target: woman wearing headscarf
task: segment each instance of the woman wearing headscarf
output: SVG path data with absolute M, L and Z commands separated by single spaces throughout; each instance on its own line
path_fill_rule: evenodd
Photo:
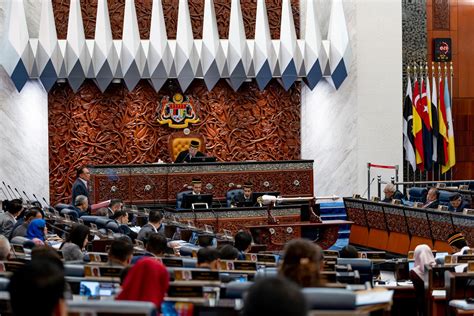
M 34 219 L 29 224 L 27 229 L 27 233 L 26 237 L 31 240 L 37 245 L 44 245 L 45 240 L 45 236 L 47 232 L 46 224 L 45 220 L 41 219 Z
M 424 278 L 425 269 L 425 265 L 432 266 L 430 267 L 437 265 L 431 249 L 427 244 L 421 244 L 416 247 L 414 251 L 414 259 L 415 261 L 413 269 L 410 270 L 409 275 L 415 289 L 416 295 L 417 293 L 418 306 L 420 306 L 419 315 L 424 315 L 425 311 Z
M 116 300 L 126 300 L 152 302 L 157 308 L 159 310 L 169 287 L 169 275 L 165 266 L 160 262 L 152 258 L 144 258 L 136 263 L 128 272 L 124 280 L 121 293 L 117 296 Z

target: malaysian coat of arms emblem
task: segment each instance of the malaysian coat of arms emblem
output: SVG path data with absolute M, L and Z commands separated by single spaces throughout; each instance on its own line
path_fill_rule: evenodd
M 158 118 L 158 122 L 163 125 L 167 124 L 169 127 L 178 129 L 181 128 L 186 128 L 190 124 L 197 123 L 200 121 L 195 110 L 194 105 L 194 101 L 191 96 L 187 96 L 183 97 L 183 95 L 177 92 L 173 97 L 171 102 L 169 96 L 164 96 L 162 99 L 160 104 L 157 109 Z

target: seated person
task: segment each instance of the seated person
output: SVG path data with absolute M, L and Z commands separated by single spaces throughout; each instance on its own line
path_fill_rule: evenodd
M 118 232 L 122 234 L 126 235 L 132 239 L 133 242 L 138 236 L 138 234 L 133 231 L 132 230 L 128 225 L 128 214 L 124 211 L 120 210 L 115 212 L 113 216 L 110 218 L 113 219 L 118 225 Z
M 10 244 L 8 240 L 5 236 L 1 235 L 0 236 L 0 261 L 6 261 L 9 259 L 10 255 Z
M 83 260 L 84 254 L 83 252 L 88 242 L 88 238 L 90 233 L 90 228 L 82 224 L 74 225 L 66 239 L 61 245 L 59 249 L 62 251 L 64 260 L 67 261 L 74 261 Z
M 86 196 L 82 195 L 78 195 L 75 199 L 74 204 L 74 210 L 76 211 L 77 217 L 75 218 L 79 218 L 84 215 L 88 215 L 89 204 L 88 199 Z
M 404 197 L 402 193 L 396 189 L 396 186 L 392 183 L 388 183 L 385 187 L 383 191 L 385 196 L 382 202 L 391 203 L 393 199 L 397 199 L 400 200 Z
M 238 231 L 234 237 L 234 246 L 238 251 L 239 253 L 238 260 L 244 260 L 246 259 L 245 254 L 246 253 L 250 250 L 252 242 L 252 238 L 251 234 L 245 231 Z
M 231 205 L 239 207 L 254 206 L 255 204 L 254 205 L 252 194 L 253 190 L 253 186 L 251 182 L 245 182 L 243 186 L 243 194 L 238 194 L 234 197 L 232 202 Z
M 133 245 L 129 240 L 119 238 L 115 240 L 111 243 L 110 248 L 108 252 L 108 263 L 111 265 L 127 267 L 130 264 L 132 259 L 134 250 Z
M 306 300 L 298 287 L 293 283 L 281 278 L 264 278 L 255 282 L 250 288 L 247 295 L 245 297 L 242 316 L 277 315 L 306 316 L 308 312 L 308 308 Z
M 279 274 L 302 287 L 316 287 L 320 286 L 324 283 L 321 277 L 321 273 L 324 264 L 323 259 L 324 259 L 322 250 L 319 246 L 308 240 L 304 239 L 293 239 L 287 243 L 284 249 L 284 256 L 282 265 L 280 267 Z
M 463 212 L 464 208 L 468 207 L 467 206 L 467 204 L 463 199 L 462 195 L 458 193 L 450 197 L 450 200 L 448 210 L 454 212 Z
M 24 237 L 26 237 L 27 229 L 32 220 L 37 219 L 42 219 L 42 213 L 38 210 L 34 208 L 31 208 L 25 212 L 24 219 L 23 223 L 22 223 L 14 228 L 10 239 L 12 239 L 17 236 Z
M 153 257 L 155 258 L 160 257 L 164 257 L 168 249 L 166 237 L 160 233 L 149 232 L 146 236 L 145 241 L 145 253 L 141 255 L 135 256 L 132 260 L 133 265 L 140 260 L 147 257 Z
M 136 263 L 135 265 L 128 270 L 122 284 L 122 290 L 116 299 L 118 300 L 137 301 L 141 301 L 154 303 L 157 309 L 159 310 L 169 287 L 169 274 L 165 266 L 160 262 L 151 258 L 144 258 Z
M 439 203 L 439 192 L 437 188 L 431 187 L 433 188 L 430 188 L 427 194 L 426 201 L 424 205 L 423 204 L 423 208 L 430 208 L 435 209 L 438 207 Z
M 210 247 L 204 247 L 206 248 L 201 248 L 197 253 L 197 267 L 200 268 L 204 268 L 212 270 L 219 270 L 219 251 L 214 248 Z
M 437 265 L 431 249 L 427 244 L 421 244 L 416 247 L 414 251 L 414 260 L 415 260 L 413 269 L 410 270 L 409 275 L 410 279 L 413 283 L 415 291 L 417 297 L 418 305 L 421 311 L 424 311 L 425 299 L 424 277 L 425 265 L 433 266 Z
M 29 262 L 12 275 L 9 286 L 10 298 L 10 304 L 14 315 L 46 315 L 65 316 L 68 314 L 64 295 L 66 284 L 63 268 L 60 261 L 43 258 Z
M 233 246 L 228 244 L 219 248 L 219 258 L 223 260 L 237 260 L 239 256 L 239 251 Z
M 145 238 L 148 232 L 158 233 L 159 232 L 164 233 L 164 225 L 162 224 L 163 218 L 163 214 L 161 210 L 153 210 L 149 212 L 148 223 L 143 226 L 142 227 L 139 232 L 137 238 L 139 240 L 145 242 Z
M 200 195 L 202 191 L 202 182 L 200 178 L 193 178 L 192 181 L 192 195 Z
M 358 258 L 358 252 L 356 248 L 354 246 L 350 245 L 346 245 L 346 246 L 342 248 L 339 252 L 339 257 L 342 258 Z
M 8 238 L 10 237 L 14 227 L 16 223 L 16 217 L 20 214 L 23 209 L 22 200 L 18 199 L 14 199 L 10 201 L 5 199 L 2 203 L 2 205 L 4 212 L 0 214 L 0 234 Z
M 121 210 L 123 206 L 122 200 L 118 199 L 112 199 L 109 204 L 108 208 L 107 209 L 107 216 L 110 218 L 112 218 L 116 212 Z
M 471 249 L 468 245 L 464 236 L 461 232 L 456 232 L 454 233 L 449 235 L 448 238 L 448 243 L 451 247 L 453 250 L 453 255 L 462 255 L 467 254 L 467 250 Z
M 199 146 L 199 142 L 195 140 L 191 140 L 190 144 L 188 149 L 180 152 L 177 157 L 175 161 L 175 163 L 181 163 L 185 162 L 187 163 L 191 161 L 191 158 L 196 157 L 204 157 L 205 155 L 201 152 L 198 150 Z

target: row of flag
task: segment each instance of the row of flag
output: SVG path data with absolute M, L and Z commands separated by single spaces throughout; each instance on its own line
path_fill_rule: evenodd
M 447 71 L 446 70 L 444 77 L 441 73 L 437 79 L 433 73 L 431 84 L 429 76 L 427 71 L 425 76 L 421 75 L 419 80 L 415 74 L 413 85 L 410 75 L 408 74 L 407 86 L 403 109 L 403 134 L 405 153 L 405 158 L 409 163 L 414 171 L 418 170 L 423 171 L 431 171 L 435 163 L 439 164 L 443 174 L 455 165 L 455 148 L 451 101 Z

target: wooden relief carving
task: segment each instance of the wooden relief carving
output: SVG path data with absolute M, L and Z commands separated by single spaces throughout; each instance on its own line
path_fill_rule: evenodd
M 152 0 L 135 0 L 135 4 L 141 39 L 148 39 L 151 22 Z M 125 0 L 108 0 L 108 5 L 113 37 L 115 39 L 122 39 L 123 20 Z M 85 34 L 87 39 L 93 39 L 95 32 L 95 23 L 97 8 L 97 0 L 80 0 L 82 12 Z M 69 1 L 59 0 L 53 0 L 53 6 L 56 22 L 57 33 L 59 39 L 65 39 L 67 35 L 67 25 L 69 10 Z M 229 25 L 231 4 L 231 0 L 214 0 L 214 4 L 219 30 L 219 34 L 220 38 L 227 38 Z M 162 0 L 163 11 L 167 28 L 167 34 L 169 39 L 176 39 L 178 8 L 178 0 Z M 202 31 L 204 11 L 204 0 L 188 0 L 188 4 L 191 17 L 194 39 L 202 39 Z M 280 38 L 280 24 L 282 0 L 273 0 L 271 1 L 266 1 L 267 12 L 269 21 L 270 33 L 273 39 Z M 247 39 L 252 39 L 255 35 L 255 18 L 257 5 L 256 0 L 242 0 L 241 5 L 246 35 Z M 295 26 L 297 33 L 297 37 L 299 37 L 299 0 L 292 0 L 292 6 Z
M 449 0 L 433 0 L 432 14 L 433 18 L 432 20 L 433 26 L 433 30 L 449 30 L 450 28 L 450 7 Z
M 57 84 L 49 94 L 50 196 L 52 202 L 69 201 L 71 186 L 74 176 L 74 169 L 83 164 L 122 164 L 155 162 L 159 158 L 169 163 L 168 135 L 175 131 L 156 123 L 156 108 L 163 95 L 171 96 L 180 90 L 178 84 L 171 80 L 158 94 L 144 80 L 130 93 L 121 85 L 111 85 L 103 95 L 91 81 L 86 81 L 78 93 L 74 94 L 67 84 Z M 271 82 L 265 91 L 259 91 L 255 83 L 244 83 L 236 94 L 222 79 L 211 92 L 207 90 L 202 80 L 196 80 L 186 92 L 195 98 L 201 122 L 191 127 L 192 132 L 203 134 L 207 140 L 206 154 L 215 156 L 221 161 L 260 160 L 292 160 L 300 158 L 300 89 L 298 84 L 287 92 L 276 82 Z M 114 39 L 121 39 L 125 0 L 108 0 L 110 18 Z M 94 39 L 97 0 L 81 0 L 81 5 L 86 39 Z M 152 0 L 135 0 L 137 15 L 142 39 L 149 38 Z M 65 39 L 67 35 L 69 1 L 53 0 L 58 38 Z M 162 0 L 168 36 L 171 40 L 176 37 L 178 7 L 176 0 Z M 221 38 L 227 38 L 230 12 L 230 0 L 214 0 L 215 8 Z M 272 38 L 280 38 L 281 0 L 266 2 Z M 195 38 L 202 38 L 203 9 L 204 0 L 188 1 Z M 253 38 L 256 8 L 256 0 L 242 0 L 241 3 L 247 38 Z M 299 1 L 292 0 L 295 26 L 299 33 Z M 137 196 L 149 198 L 150 192 L 133 192 Z M 111 195 L 119 195 L 124 193 L 116 192 Z M 168 196 L 176 194 L 168 191 Z
M 63 198 L 69 199 L 71 186 L 74 179 L 74 168 L 83 164 L 111 164 L 152 163 L 160 159 L 171 163 L 168 148 L 168 135 L 175 131 L 156 122 L 156 108 L 163 95 L 173 95 L 177 88 L 176 84 L 165 86 L 159 93 L 155 92 L 147 82 L 142 81 L 133 92 L 129 92 L 121 85 L 113 85 L 102 95 L 93 82 L 87 81 L 76 95 L 66 84 L 55 86 L 49 94 L 50 187 L 52 200 L 57 202 Z M 300 90 L 297 86 L 286 93 L 277 82 L 271 82 L 267 90 L 260 92 L 254 83 L 245 83 L 238 93 L 233 92 L 223 80 L 209 93 L 203 82 L 196 80 L 187 93 L 195 98 L 201 122 L 191 127 L 192 132 L 203 134 L 207 140 L 207 155 L 216 156 L 220 161 L 265 160 L 294 160 L 300 158 Z M 269 191 L 282 185 L 283 179 L 271 177 Z M 298 178 L 301 184 L 308 185 L 308 176 L 303 173 L 288 181 L 292 183 Z M 256 174 L 251 179 L 260 185 L 269 178 L 264 175 Z M 242 183 L 249 177 L 244 175 Z M 169 192 L 169 196 L 174 196 L 175 192 Z M 146 192 L 136 192 L 138 196 Z M 224 182 L 217 185 L 223 187 Z

